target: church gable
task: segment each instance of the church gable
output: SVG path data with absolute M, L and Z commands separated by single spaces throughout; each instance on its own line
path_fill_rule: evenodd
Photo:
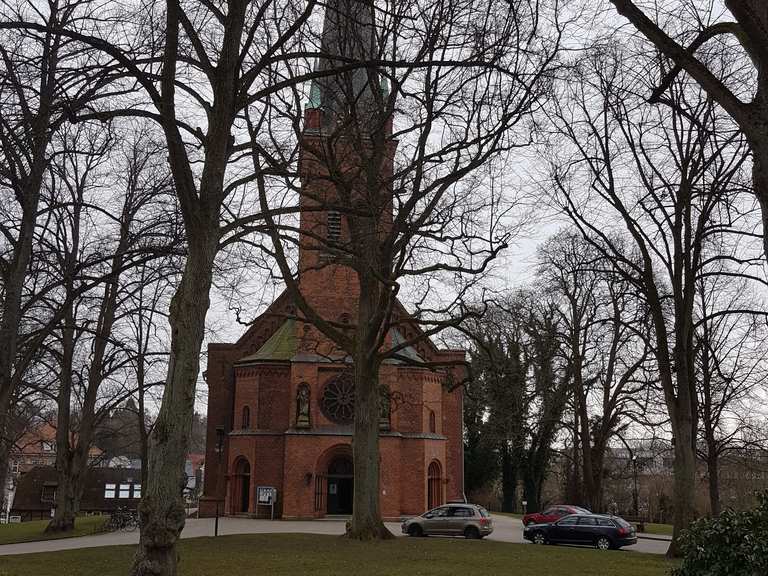
M 292 304 L 288 293 L 285 289 L 268 308 L 265 312 L 255 319 L 252 324 L 234 346 L 241 354 L 237 361 L 256 354 L 275 333 L 279 331 L 286 321 L 295 315 L 295 308 Z
M 238 360 L 238 364 L 244 364 L 252 362 L 267 361 L 289 361 L 294 357 L 297 351 L 296 328 L 296 321 L 292 318 L 288 318 L 282 324 L 257 351 Z

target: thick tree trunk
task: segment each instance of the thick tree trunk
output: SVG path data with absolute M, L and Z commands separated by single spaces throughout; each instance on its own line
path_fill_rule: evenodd
M 178 560 L 176 544 L 185 523 L 185 512 L 183 493 L 186 483 L 184 467 L 189 447 L 201 348 L 204 336 L 206 315 L 209 307 L 213 265 L 218 243 L 217 227 L 207 227 L 209 235 L 204 235 L 205 230 L 189 231 L 189 252 L 180 284 L 171 302 L 169 319 L 172 333 L 169 366 L 161 408 L 151 436 L 146 483 L 142 488 L 143 496 L 140 508 L 141 537 L 131 574 L 135 576 L 176 576 Z
M 569 477 L 569 485 L 566 496 L 566 501 L 576 503 L 581 503 L 583 499 L 583 485 L 581 479 L 581 449 L 580 434 L 579 411 L 574 409 L 574 420 L 572 426 L 573 441 L 572 460 Z
M 600 513 L 604 511 L 603 493 L 604 493 L 604 447 L 597 445 L 593 448 L 592 457 L 592 462 L 593 480 L 592 484 L 593 494 L 593 498 L 591 502 L 591 510 L 596 513 Z
M 673 427 L 675 430 L 673 496 L 673 522 L 674 526 L 673 533 L 673 539 L 667 552 L 667 557 L 674 558 L 679 556 L 678 544 L 680 533 L 689 526 L 695 517 L 696 462 L 695 451 L 693 447 L 692 420 L 682 417 Z
M 708 488 L 710 502 L 711 514 L 714 517 L 720 516 L 721 511 L 721 507 L 719 481 L 719 459 L 715 450 L 714 447 L 710 447 L 707 462 L 707 467 L 709 482 L 709 490 Z
M 378 367 L 366 358 L 357 356 L 354 367 L 355 377 L 355 407 L 353 448 L 354 478 L 353 514 L 347 533 L 347 537 L 358 540 L 384 539 L 393 537 L 382 521 L 380 506 L 379 405 L 379 390 Z
M 54 516 L 45 529 L 46 533 L 68 532 L 74 530 L 76 517 L 78 512 L 81 486 L 79 470 L 73 453 L 67 444 L 65 451 L 60 450 L 57 442 L 57 473 L 58 483 L 56 489 L 56 506 Z
M 144 353 L 141 352 L 137 361 L 137 378 L 138 400 L 138 428 L 140 436 L 140 446 L 141 472 L 142 486 L 146 485 L 147 481 L 147 472 L 149 448 L 149 440 L 147 427 L 145 419 L 145 376 Z
M 592 511 L 597 511 L 598 507 L 596 491 L 594 483 L 595 477 L 593 468 L 591 439 L 589 418 L 587 411 L 587 399 L 584 389 L 577 389 L 577 401 L 579 413 L 581 454 L 582 464 L 582 476 L 584 488 L 584 498 Z
M 73 479 L 73 451 L 71 445 L 71 402 L 73 382 L 73 361 L 75 350 L 75 320 L 72 302 L 66 305 L 61 336 L 62 345 L 57 403 L 56 448 L 56 465 L 58 484 L 56 492 L 56 505 L 55 512 L 45 531 L 50 533 L 73 531 L 76 515 L 75 490 Z M 71 294 L 73 289 L 73 280 L 74 256 L 79 246 L 79 211 L 76 207 L 73 230 L 73 243 L 65 259 L 65 283 L 67 294 Z
M 517 469 L 514 462 L 507 442 L 505 441 L 502 451 L 502 512 L 516 512 L 517 502 Z
M 56 489 L 56 507 L 55 514 L 45 529 L 46 533 L 68 532 L 74 530 L 76 517 L 78 512 L 82 484 L 79 472 L 75 470 L 77 466 L 74 459 L 68 454 L 62 458 L 57 455 L 58 483 Z
M 80 510 L 80 505 L 89 468 L 89 454 L 92 441 L 92 434 L 84 432 L 76 439 L 77 444 L 73 449 L 67 449 L 62 459 L 57 452 L 58 483 L 56 493 L 56 508 L 54 516 L 46 528 L 46 533 L 66 532 L 74 530 L 77 516 Z
M 753 180 L 754 192 L 759 202 L 761 209 L 763 228 L 763 238 L 764 256 L 768 261 L 768 133 L 763 133 L 764 143 L 756 144 L 752 142 L 753 156 Z M 766 127 L 768 130 L 768 121 Z
M 6 486 L 8 482 L 9 469 L 7 465 L 0 469 L 0 514 L 9 511 L 9 503 L 7 500 Z M 5 462 L 9 462 L 8 454 L 0 456 L 0 461 Z M 3 451 L 3 443 L 0 443 L 0 451 Z
M 9 463 L 8 459 L 14 439 L 11 427 L 11 409 L 16 379 L 14 369 L 18 348 L 23 288 L 30 262 L 40 194 L 45 163 L 41 160 L 34 163 L 32 168 L 33 172 L 27 186 L 22 190 L 23 200 L 26 205 L 22 206 L 22 219 L 17 240 L 5 278 L 4 293 L 0 321 L 0 468 L 6 476 Z M 0 489 L 4 490 L 4 484 Z
M 523 491 L 526 502 L 525 512 L 535 512 L 540 511 L 541 507 L 540 503 L 538 486 L 536 478 L 528 471 L 524 476 L 523 487 Z

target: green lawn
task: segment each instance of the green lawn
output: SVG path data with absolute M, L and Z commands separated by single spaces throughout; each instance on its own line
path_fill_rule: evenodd
M 498 512 L 492 511 L 494 512 L 490 512 L 491 516 L 503 516 L 512 518 L 521 519 L 523 518 L 523 514 L 512 513 L 504 512 Z
M 244 535 L 182 540 L 180 547 L 180 576 L 250 576 L 256 574 L 274 576 L 401 576 L 486 576 L 490 575 L 539 576 L 544 572 L 549 576 L 666 576 L 671 565 L 661 556 L 619 551 L 601 552 L 597 550 L 437 538 L 414 539 L 400 538 L 391 541 L 371 543 L 349 542 L 340 537 L 302 534 L 274 534 L 270 535 Z M 125 576 L 135 548 L 128 546 L 119 546 L 17 556 L 0 557 L 0 576 L 59 576 L 66 575 L 89 576 Z
M 56 539 L 89 535 L 103 531 L 104 525 L 108 518 L 107 516 L 90 516 L 88 517 L 77 517 L 75 525 L 75 531 L 68 533 L 46 534 L 43 532 L 48 524 L 48 520 L 24 522 L 20 523 L 4 524 L 0 525 L 0 545 L 25 542 Z
M 646 523 L 644 527 L 645 528 L 644 532 L 650 534 L 672 536 L 673 532 L 673 526 L 668 524 L 662 524 Z

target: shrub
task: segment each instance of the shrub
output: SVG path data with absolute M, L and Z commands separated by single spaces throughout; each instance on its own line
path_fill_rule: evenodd
M 708 518 L 697 520 L 686 530 L 680 534 L 680 549 L 683 555 L 682 567 L 673 571 L 674 576 L 765 576 L 768 572 L 768 492 L 759 497 L 759 505 L 755 510 L 744 512 L 726 510 L 717 518 Z

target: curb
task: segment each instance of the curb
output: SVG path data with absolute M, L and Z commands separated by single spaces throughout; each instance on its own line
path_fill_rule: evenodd
M 655 541 L 668 542 L 668 543 L 672 541 L 672 539 L 668 537 L 662 536 L 661 535 L 657 536 L 655 535 L 637 534 L 637 538 L 640 539 L 651 540 Z

